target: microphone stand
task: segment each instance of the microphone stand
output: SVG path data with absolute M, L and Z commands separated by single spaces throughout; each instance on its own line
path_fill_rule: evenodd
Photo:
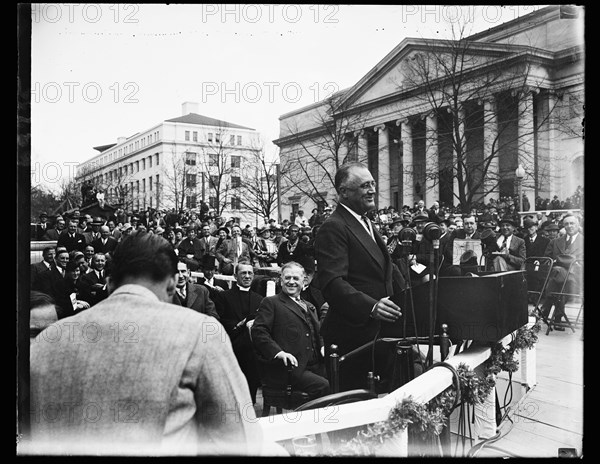
M 437 316 L 437 304 L 438 282 L 438 275 L 437 271 L 439 258 L 439 239 L 432 240 L 433 248 L 433 252 L 430 256 L 430 270 L 429 274 L 430 278 L 429 295 L 429 300 L 430 304 L 429 311 L 429 321 L 430 325 L 428 353 L 426 363 L 428 367 L 431 367 L 433 363 L 433 349 L 435 328 Z

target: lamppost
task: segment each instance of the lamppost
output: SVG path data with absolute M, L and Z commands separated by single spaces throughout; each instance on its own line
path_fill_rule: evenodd
M 522 185 L 523 177 L 524 179 L 526 173 L 524 169 L 520 163 L 515 171 L 515 177 L 517 181 L 518 192 L 519 200 L 519 213 L 523 212 L 523 202 L 522 189 Z M 521 223 L 521 218 L 522 218 L 521 214 L 520 213 L 519 217 L 520 218 L 519 223 Z

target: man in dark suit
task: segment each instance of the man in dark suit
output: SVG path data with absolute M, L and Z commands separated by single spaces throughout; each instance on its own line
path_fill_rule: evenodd
M 89 222 L 87 227 L 82 233 L 86 240 L 86 244 L 92 244 L 101 238 L 100 228 L 104 225 L 104 220 L 100 217 L 96 217 L 90 222 Z M 98 250 L 95 246 L 95 250 L 98 251 Z
M 463 228 L 455 231 L 454 238 L 461 239 L 480 239 L 481 237 L 480 233 L 477 229 L 477 224 L 475 216 L 470 213 L 462 218 L 463 220 Z
M 42 240 L 47 241 L 57 241 L 61 233 L 65 230 L 66 224 L 65 220 L 60 216 L 56 218 L 55 223 L 53 228 L 47 229 L 46 233 L 43 235 Z
M 300 229 L 298 225 L 293 224 L 289 226 L 287 231 L 288 235 L 287 240 L 279 245 L 277 256 L 277 263 L 280 267 L 287 262 L 292 261 L 298 261 L 304 259 L 304 257 L 308 255 L 307 249 L 307 245 L 301 240 L 299 235 Z
M 42 212 L 39 216 L 39 220 L 37 224 L 36 223 L 35 237 L 34 239 L 39 241 L 44 240 L 44 236 L 49 229 L 50 231 L 50 225 L 48 222 L 48 216 L 46 212 Z
M 115 238 L 111 236 L 110 230 L 108 226 L 104 225 L 99 228 L 100 237 L 96 239 L 91 242 L 91 244 L 94 248 L 95 252 L 100 252 L 106 254 L 112 254 L 117 246 L 119 242 Z
M 401 308 L 389 299 L 393 294 L 401 292 L 403 283 L 400 274 L 392 262 L 386 246 L 378 232 L 364 215 L 375 208 L 376 184 L 367 167 L 360 163 L 349 163 L 342 166 L 335 175 L 335 186 L 340 203 L 333 214 L 323 223 L 316 237 L 315 248 L 317 264 L 317 282 L 329 307 L 321 328 L 325 344 L 325 352 L 328 359 L 332 343 L 337 345 L 340 354 L 344 354 L 368 342 L 373 341 L 376 334 L 386 332 L 387 326 L 399 320 L 402 315 Z M 367 388 L 367 373 L 374 370 L 369 355 L 359 360 L 346 362 L 340 373 L 340 391 L 357 388 Z
M 215 278 L 214 274 L 217 266 L 215 256 L 206 253 L 202 258 L 203 277 L 197 278 L 197 284 L 206 287 L 208 290 L 210 299 L 214 302 L 218 293 L 222 292 L 229 289 L 227 282 Z
M 80 288 L 82 299 L 88 302 L 92 306 L 98 303 L 108 297 L 106 269 L 106 257 L 104 253 L 95 253 L 91 262 L 91 268 L 87 273 L 82 275 L 80 281 Z
M 72 219 L 69 222 L 67 230 L 62 232 L 57 241 L 57 246 L 64 246 L 68 252 L 75 250 L 83 251 L 86 245 L 86 240 L 83 234 L 77 232 L 77 228 L 79 223 L 78 220 Z
M 32 286 L 32 290 L 36 290 L 49 295 L 53 296 L 58 285 L 64 278 L 66 274 L 66 267 L 69 260 L 69 253 L 64 248 L 61 250 L 56 252 L 53 264 L 50 269 L 44 272 L 40 273 L 35 282 L 35 286 Z
M 178 262 L 177 267 L 178 274 L 177 275 L 176 291 L 173 297 L 173 304 L 186 307 L 215 318 L 219 321 L 220 317 L 216 311 L 214 302 L 210 298 L 208 289 L 201 285 L 194 284 L 190 282 L 190 276 L 188 268 L 186 264 L 182 262 Z
M 35 263 L 31 264 L 30 271 L 31 269 L 31 275 L 30 284 L 32 289 L 36 289 L 38 281 L 40 275 L 51 270 L 53 265 L 55 265 L 54 261 L 55 255 L 55 247 L 45 247 L 42 252 L 42 261 Z
M 254 276 L 253 268 L 249 261 L 240 261 L 235 270 L 236 283 L 228 290 L 217 295 L 215 303 L 222 323 L 232 342 L 234 353 L 247 380 L 253 403 L 256 403 L 256 394 L 260 381 L 256 357 L 246 324 L 249 321 L 254 319 L 260 303 L 263 297 L 250 289 Z
M 264 298 L 260 304 L 257 314 L 251 329 L 252 341 L 265 371 L 263 378 L 268 378 L 270 384 L 282 386 L 286 385 L 287 373 L 283 366 L 291 365 L 295 367 L 292 371 L 291 385 L 297 389 L 306 392 L 311 400 L 329 394 L 329 383 L 326 378 L 324 360 L 321 350 L 322 344 L 319 333 L 319 324 L 316 308 L 310 303 L 302 299 L 300 294 L 304 285 L 306 276 L 302 265 L 291 261 L 282 267 L 280 280 L 282 288 L 280 293 Z
M 545 291 L 545 295 L 541 308 L 542 316 L 548 317 L 551 307 L 555 304 L 554 322 L 560 322 L 564 314 L 564 298 L 555 297 L 552 293 L 561 291 L 566 280 L 565 293 L 578 293 L 581 289 L 583 281 L 584 238 L 580 228 L 579 219 L 571 213 L 563 218 L 562 223 L 566 234 L 550 241 L 544 255 L 552 258 L 554 262 Z M 564 331 L 563 327 L 555 326 L 555 330 Z M 575 263 L 569 272 L 570 264 L 574 261 Z
M 526 246 L 524 240 L 514 235 L 514 231 L 517 226 L 512 217 L 503 217 L 500 221 L 500 235 L 497 241 L 497 251 L 491 253 L 491 264 L 494 270 L 501 272 L 515 270 L 519 270 L 526 258 Z
M 547 237 L 544 237 L 537 233 L 538 229 L 538 221 L 531 218 L 524 218 L 524 227 L 528 233 L 525 238 L 526 252 L 526 257 L 541 257 L 545 256 L 545 251 L 550 241 Z

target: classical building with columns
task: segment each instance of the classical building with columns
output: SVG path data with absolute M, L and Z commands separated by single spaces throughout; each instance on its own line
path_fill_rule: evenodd
M 583 7 L 566 10 L 558 6 L 549 6 L 527 15 L 459 40 L 419 39 L 407 38 L 392 50 L 356 84 L 312 105 L 280 116 L 280 137 L 273 142 L 280 147 L 281 168 L 282 218 L 291 217 L 299 208 L 308 211 L 317 206 L 336 202 L 333 178 L 337 165 L 356 159 L 367 164 L 378 184 L 378 207 L 413 205 L 422 198 L 428 207 L 436 200 L 448 205 L 470 205 L 522 192 L 533 205 L 536 197 L 549 198 L 556 194 L 563 199 L 573 194 L 578 185 L 583 185 L 584 155 L 583 131 L 584 85 L 584 52 Z

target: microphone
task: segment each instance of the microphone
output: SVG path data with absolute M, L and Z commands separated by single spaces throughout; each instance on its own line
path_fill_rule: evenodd
M 426 224 L 423 230 L 423 236 L 429 241 L 433 243 L 434 248 L 439 248 L 439 240 L 442 234 L 442 231 L 438 224 L 434 223 L 435 222 L 431 222 Z

